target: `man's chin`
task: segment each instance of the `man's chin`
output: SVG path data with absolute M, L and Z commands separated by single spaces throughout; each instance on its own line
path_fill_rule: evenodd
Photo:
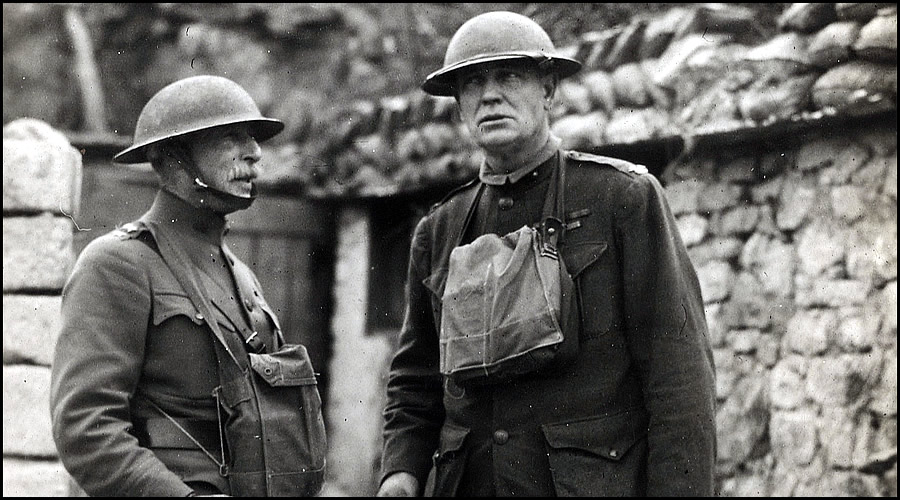
M 503 150 L 515 147 L 517 147 L 519 137 L 515 134 L 503 131 L 497 131 L 485 134 L 481 134 L 476 142 L 481 147 L 488 150 L 496 149 Z

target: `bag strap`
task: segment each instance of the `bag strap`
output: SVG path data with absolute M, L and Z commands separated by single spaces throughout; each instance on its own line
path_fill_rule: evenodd
M 564 238 L 565 225 L 564 221 L 565 207 L 566 163 L 566 156 L 560 149 L 557 154 L 558 158 L 558 167 L 553 171 L 545 199 L 540 226 L 542 246 L 542 254 L 556 257 L 559 241 Z
M 542 218 L 551 217 L 562 219 L 565 206 L 565 188 L 564 190 L 566 175 L 566 155 L 560 150 L 557 154 L 558 168 L 554 169 L 551 177 L 542 212 Z
M 476 211 L 477 206 L 485 188 L 485 184 L 483 182 L 479 182 L 478 186 L 475 192 L 471 194 L 471 198 L 468 203 L 468 207 L 465 218 L 464 218 L 458 233 L 454 239 L 454 244 L 452 248 L 459 247 L 467 231 Z

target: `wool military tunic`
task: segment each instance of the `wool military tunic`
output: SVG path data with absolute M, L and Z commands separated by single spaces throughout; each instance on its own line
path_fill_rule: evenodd
M 192 491 L 228 493 L 228 481 L 218 473 L 222 455 L 218 408 L 212 389 L 220 385 L 213 334 L 208 322 L 216 321 L 224 335 L 247 336 L 254 332 L 272 348 L 278 346 L 281 334 L 274 314 L 264 300 L 255 275 L 222 245 L 226 219 L 211 211 L 197 209 L 164 190 L 159 192 L 149 212 L 142 218 L 168 239 L 179 242 L 193 269 L 172 268 L 160 255 L 155 240 L 145 225 L 130 224 L 94 240 L 82 251 L 62 294 L 62 327 L 55 353 L 51 386 L 51 413 L 54 438 L 66 469 L 88 494 L 100 496 L 183 496 Z M 209 318 L 200 313 L 178 280 L 186 277 L 207 293 L 215 317 Z M 163 412 L 176 419 L 213 456 L 209 456 L 173 425 Z
M 449 196 L 417 224 L 412 241 L 408 276 L 407 309 L 397 352 L 390 369 L 382 471 L 383 477 L 400 470 L 414 474 L 423 485 L 433 465 L 435 496 L 526 496 L 713 495 L 714 483 L 715 437 L 714 413 L 715 403 L 714 370 L 699 284 L 658 181 L 642 167 L 617 160 L 568 151 L 565 196 L 565 233 L 559 251 L 576 283 L 581 320 L 580 352 L 575 362 L 548 373 L 533 374 L 508 383 L 485 387 L 459 386 L 439 374 L 439 338 L 442 294 L 447 275 L 449 256 L 479 185 L 474 182 Z M 488 232 L 503 234 L 539 221 L 552 170 L 558 168 L 557 155 L 514 182 L 485 186 L 463 243 Z

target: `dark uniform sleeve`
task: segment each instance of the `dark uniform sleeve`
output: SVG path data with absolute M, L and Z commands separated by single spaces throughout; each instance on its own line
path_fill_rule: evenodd
M 192 490 L 159 461 L 150 450 L 140 447 L 136 438 L 131 434 L 129 399 L 139 380 L 143 364 L 145 340 L 151 305 L 150 284 L 143 270 L 141 251 L 153 251 L 139 243 L 119 240 L 106 236 L 89 244 L 82 253 L 63 291 L 62 302 L 62 327 L 56 346 L 52 367 L 50 405 L 53 437 L 65 468 L 85 491 L 91 496 L 185 496 Z
M 640 369 L 645 400 L 649 413 L 648 496 L 709 496 L 714 494 L 714 469 L 716 453 L 715 408 L 715 373 L 699 283 L 660 184 L 651 174 L 636 175 L 626 194 L 626 208 L 620 221 L 618 238 L 622 246 L 627 335 L 630 350 Z
M 417 226 L 412 239 L 406 291 L 406 308 L 404 322 L 400 333 L 398 349 L 391 363 L 387 391 L 387 401 L 385 409 L 384 444 L 382 459 L 382 479 L 393 472 L 404 471 L 411 473 L 418 478 L 420 485 L 424 485 L 431 466 L 431 456 L 437 448 L 440 428 L 444 419 L 441 378 L 439 371 L 439 357 L 438 336 L 435 325 L 430 291 L 423 282 L 430 277 L 430 250 L 428 240 L 427 219 L 423 219 Z

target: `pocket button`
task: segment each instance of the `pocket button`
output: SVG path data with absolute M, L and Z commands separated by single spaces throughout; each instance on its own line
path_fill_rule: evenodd
M 609 452 L 609 456 L 612 458 L 617 458 L 618 456 L 618 451 L 614 449 L 611 449 Z
M 496 430 L 493 435 L 494 442 L 499 445 L 502 445 L 508 442 L 509 436 L 508 432 L 504 430 Z

